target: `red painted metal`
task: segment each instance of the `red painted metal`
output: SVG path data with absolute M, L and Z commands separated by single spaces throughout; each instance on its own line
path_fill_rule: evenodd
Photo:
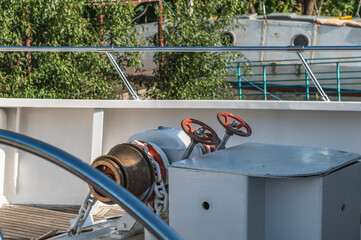
M 102 26 L 104 21 L 104 17 L 102 13 L 102 9 L 101 9 L 104 5 L 104 3 L 100 3 L 99 6 L 99 14 L 98 18 L 100 26 L 100 30 L 99 33 L 102 47 L 103 45 L 104 47 L 103 31 Z
M 252 131 L 249 125 L 243 120 L 235 115 L 231 113 L 223 112 L 221 112 L 217 114 L 217 118 L 223 127 L 226 128 L 228 134 L 232 135 L 233 133 L 240 136 L 247 137 L 251 135 L 252 133 Z M 232 119 L 236 120 L 235 123 L 231 122 L 231 118 Z M 241 129 L 245 128 L 246 130 L 246 132 Z M 235 124 L 234 126 L 232 125 Z
M 163 8 L 163 2 L 161 1 L 159 1 L 159 6 L 160 12 L 158 22 L 158 33 L 159 45 L 160 47 L 164 47 L 164 40 L 162 35 L 163 21 L 163 14 L 162 16 Z
M 159 164 L 160 168 L 161 176 L 163 180 L 164 184 L 165 183 L 167 179 L 166 178 L 166 168 L 162 158 L 158 152 L 151 144 L 144 142 L 142 142 L 143 144 L 147 146 L 149 152 L 152 156 L 155 161 Z M 155 198 L 155 193 L 153 192 L 150 197 L 149 197 L 147 201 L 150 202 L 152 202 Z
M 189 118 L 190 119 L 184 119 L 181 124 L 181 126 L 184 131 L 192 140 L 193 141 L 208 145 L 215 145 L 217 144 L 219 140 L 218 136 L 214 130 L 211 127 L 204 123 L 198 120 Z M 194 129 L 192 125 L 192 124 L 196 125 L 200 127 L 200 129 Z
M 202 144 L 204 149 L 205 149 L 206 152 L 203 153 L 207 154 L 205 153 L 215 152 L 216 150 L 216 145 L 210 145 Z

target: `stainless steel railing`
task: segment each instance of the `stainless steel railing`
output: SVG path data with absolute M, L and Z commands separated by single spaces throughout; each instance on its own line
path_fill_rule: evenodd
M 108 46 L 100 47 L 28 47 L 6 46 L 0 46 L 0 52 L 124 52 L 191 52 L 226 52 L 249 51 L 284 51 L 293 52 L 316 51 L 361 51 L 361 46 L 355 45 L 357 46 L 260 46 L 262 47 L 254 46 L 250 46 L 214 47 L 106 47 Z
M 322 97 L 324 101 L 330 101 L 328 97 L 322 88 L 312 71 L 303 57 L 301 53 L 305 51 L 361 51 L 361 46 L 264 46 L 260 47 L 256 46 L 246 46 L 242 47 L 238 46 L 224 47 L 28 47 L 6 46 L 0 46 L 0 52 L 105 52 L 130 92 L 134 99 L 139 100 L 138 96 L 135 92 L 111 54 L 113 52 L 120 52 L 124 53 L 129 52 L 229 52 L 252 51 L 287 51 L 296 53 L 302 64 Z
M 178 234 L 152 212 L 139 200 L 122 187 L 106 176 L 94 168 L 75 157 L 55 147 L 41 141 L 16 133 L 4 130 L 0 130 L 0 143 L 1 143 L 27 151 L 43 158 L 61 167 L 87 182 L 107 196 L 115 203 L 119 205 L 130 214 L 154 235 L 161 239 L 182 239 Z

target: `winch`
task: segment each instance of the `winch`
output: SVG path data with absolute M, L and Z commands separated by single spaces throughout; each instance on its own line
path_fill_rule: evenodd
M 159 216 L 164 215 L 169 216 L 169 225 L 186 239 L 289 239 L 292 235 L 292 239 L 336 239 L 340 236 L 348 236 L 350 240 L 359 236 L 359 220 L 361 196 L 360 187 L 361 175 L 360 155 L 324 148 L 316 148 L 293 146 L 286 146 L 258 143 L 244 143 L 226 148 L 227 142 L 232 135 L 247 137 L 252 136 L 252 129 L 245 121 L 232 113 L 220 112 L 216 117 L 225 130 L 222 140 L 210 126 L 199 120 L 190 118 L 184 119 L 181 123 L 182 130 L 176 128 L 164 127 L 137 133 L 131 136 L 126 143 L 117 144 L 105 155 L 100 156 L 93 161 L 92 166 L 105 174 L 145 203 Z M 77 235 L 89 230 L 83 226 L 96 200 L 106 204 L 112 204 L 111 200 L 90 185 L 90 190 L 76 220 L 68 231 L 68 236 Z M 122 217 L 109 220 L 93 228 L 92 239 L 105 235 L 96 229 L 107 228 L 112 238 L 119 238 L 127 236 L 135 229 L 135 220 L 126 212 Z M 146 239 L 154 239 L 145 232 Z
M 197 156 L 211 152 L 215 152 L 216 148 L 223 149 L 228 139 L 234 133 L 241 136 L 250 136 L 252 132 L 250 127 L 245 121 L 230 113 L 222 112 L 218 114 L 218 120 L 227 130 L 222 142 L 218 137 L 217 133 L 208 125 L 196 119 L 184 119 L 181 123 L 182 131 L 175 128 L 164 127 L 139 133 L 134 135 L 129 138 L 128 143 L 119 144 L 115 146 L 105 155 L 100 156 L 92 162 L 92 166 L 96 168 L 143 201 L 150 201 L 154 200 L 154 194 L 151 198 L 152 192 L 152 186 L 156 181 L 157 169 L 155 163 L 160 167 L 161 178 L 165 184 L 168 184 L 167 170 L 170 164 L 173 162 L 188 158 L 193 154 L 192 156 Z M 91 186 L 89 186 L 92 195 L 98 200 L 106 204 L 111 204 L 112 201 L 98 192 Z M 245 128 L 246 132 L 241 129 Z M 233 119 L 232 123 L 230 119 Z
M 201 121 L 189 118 L 182 121 L 181 126 L 182 130 L 175 128 L 161 126 L 157 129 L 136 133 L 129 138 L 128 142 L 115 145 L 107 154 L 99 156 L 93 161 L 91 165 L 112 179 L 118 184 L 125 188 L 139 199 L 149 205 L 157 215 L 168 211 L 168 189 L 169 179 L 168 168 L 175 162 L 192 157 L 200 156 L 215 151 L 220 144 L 224 147 L 227 140 L 232 133 L 229 130 L 222 142 L 215 131 L 209 126 Z M 87 218 L 91 208 L 97 200 L 105 204 L 112 204 L 111 200 L 96 189 L 89 185 L 90 192 L 87 196 L 82 207 L 79 215 L 69 230 L 69 234 L 80 234 L 82 226 Z M 247 133 L 241 136 L 251 136 L 251 131 L 248 125 L 242 120 L 229 113 L 220 113 L 218 117 L 219 121 L 227 126 L 230 125 L 233 130 L 239 131 L 246 126 Z M 231 116 L 234 120 L 231 124 L 229 117 Z
M 116 145 L 105 155 L 100 156 L 92 162 L 92 166 L 96 168 L 122 186 L 142 201 L 149 202 L 155 200 L 154 186 L 161 180 L 166 186 L 168 183 L 168 168 L 172 162 L 188 158 L 190 156 L 198 156 L 214 151 L 219 144 L 220 140 L 215 132 L 211 127 L 200 121 L 195 119 L 184 119 L 181 124 L 183 131 L 175 128 L 164 127 L 135 134 L 129 138 L 128 142 Z M 91 186 L 89 186 L 92 195 L 98 200 L 106 204 L 112 204 L 111 200 L 101 194 Z M 240 122 L 238 126 L 234 126 L 235 129 L 241 128 Z

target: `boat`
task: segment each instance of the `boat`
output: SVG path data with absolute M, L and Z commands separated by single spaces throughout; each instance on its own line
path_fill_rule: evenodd
M 136 221 L 146 225 L 145 239 L 178 239 L 360 239 L 360 207 L 361 203 L 360 180 L 360 130 L 361 106 L 359 102 L 331 102 L 325 94 L 324 101 L 312 102 L 296 101 L 208 100 L 70 100 L 38 99 L 0 99 L 0 143 L 5 144 L 0 151 L 0 187 L 1 204 L 52 205 L 82 205 L 79 215 L 68 228 L 56 235 L 56 231 L 37 239 L 118 239 L 130 232 L 129 226 L 136 228 Z M 0 51 L 90 51 L 107 53 L 108 57 L 115 51 L 292 51 L 302 57 L 301 51 L 360 51 L 361 46 L 343 47 L 338 46 L 312 47 L 287 47 L 173 48 L 115 48 L 109 47 L 87 48 L 3 47 Z M 119 203 L 128 214 L 97 223 L 85 217 L 90 205 L 95 209 L 111 203 Z M 161 216 L 162 208 L 167 214 L 170 228 L 151 211 Z M 169 202 L 163 201 L 169 193 Z M 93 201 L 103 202 L 97 206 Z M 160 191 L 153 195 L 154 188 Z M 44 161 L 39 156 L 55 164 Z M 89 182 L 84 183 L 79 178 Z
M 224 34 L 234 46 L 332 46 L 341 43 L 345 46 L 359 45 L 361 37 L 361 19 L 349 16 L 345 17 L 315 16 L 305 16 L 294 13 L 272 13 L 264 16 L 255 14 L 241 16 L 234 21 L 242 27 L 236 27 L 232 30 L 225 30 Z M 286 52 L 271 52 L 259 51 L 243 53 L 247 61 L 243 58 L 228 64 L 229 74 L 226 80 L 237 88 L 240 77 L 244 81 L 243 88 L 263 88 L 264 81 L 267 80 L 267 88 L 282 92 L 292 92 L 292 90 L 301 90 L 308 91 L 308 77 L 302 69 L 296 56 Z M 343 92 L 345 94 L 359 96 L 361 90 L 360 79 L 355 76 L 355 72 L 361 67 L 359 51 L 341 51 L 325 52 L 321 51 L 310 51 L 304 53 L 304 58 L 313 66 L 313 70 L 316 75 L 320 75 L 320 79 L 329 93 Z M 136 7 L 139 15 L 137 29 L 140 35 L 147 39 L 150 45 L 157 36 L 158 26 L 154 11 L 154 3 L 143 2 Z M 152 77 L 151 73 L 156 67 L 153 62 L 153 53 L 145 53 L 142 60 L 143 68 L 143 74 L 137 73 L 137 76 Z M 238 64 L 246 64 L 252 68 L 252 72 L 242 72 L 238 75 Z M 131 69 L 127 69 L 128 74 L 135 74 Z M 341 84 L 336 83 L 341 80 Z

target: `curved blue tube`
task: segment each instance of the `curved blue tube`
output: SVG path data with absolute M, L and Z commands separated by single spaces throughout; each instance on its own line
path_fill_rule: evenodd
M 38 140 L 16 133 L 4 130 L 0 130 L 0 143 L 1 143 L 27 151 L 43 158 L 63 168 L 84 180 L 109 198 L 115 203 L 119 205 L 130 214 L 154 235 L 161 239 L 183 239 L 162 220 L 146 207 L 143 203 L 122 187 L 100 172 L 86 163 L 66 152 L 48 144 Z

